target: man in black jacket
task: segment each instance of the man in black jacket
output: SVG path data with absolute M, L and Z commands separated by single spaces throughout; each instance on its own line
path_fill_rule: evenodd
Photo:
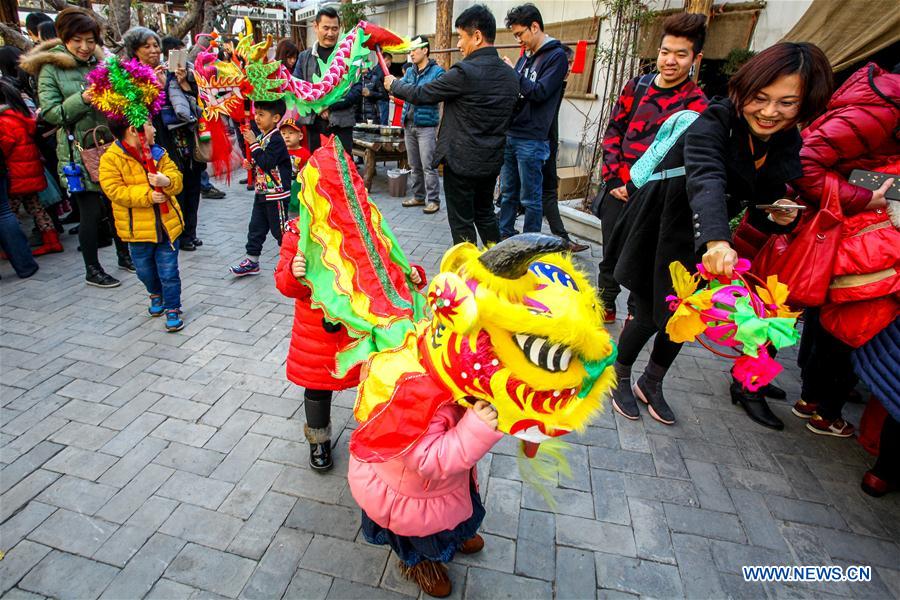
M 502 195 L 500 220 L 501 236 L 505 238 L 515 234 L 515 221 L 519 204 L 525 208 L 524 232 L 540 232 L 542 223 L 542 168 L 550 154 L 549 133 L 556 116 L 565 78 L 568 70 L 567 57 L 561 43 L 544 32 L 541 12 L 532 4 L 525 4 L 511 9 L 507 15 L 506 24 L 525 51 L 514 66 L 505 56 L 503 61 L 513 68 L 519 80 L 520 100 L 508 132 L 501 178 L 501 191 Z
M 444 101 L 444 114 L 437 137 L 434 165 L 444 163 L 444 183 L 449 223 L 454 244 L 466 241 L 477 243 L 476 232 L 484 244 L 499 242 L 500 234 L 492 203 L 494 184 L 502 166 L 506 133 L 518 96 L 518 75 L 503 63 L 493 45 L 496 32 L 496 21 L 486 5 L 474 5 L 460 14 L 455 23 L 459 36 L 458 46 L 464 58 L 435 80 L 421 87 L 402 82 L 391 76 L 385 77 L 385 86 L 394 96 L 414 104 L 435 104 Z
M 353 128 L 356 122 L 355 109 L 360 99 L 362 86 L 358 83 L 353 85 L 344 97 L 319 113 L 301 117 L 298 122 L 308 127 L 310 152 L 316 150 L 320 145 L 320 135 L 330 136 L 337 135 L 348 154 L 353 148 Z M 311 82 L 315 76 L 320 75 L 319 66 L 319 59 L 327 63 L 335 49 L 340 33 L 340 20 L 337 11 L 332 7 L 324 7 L 317 12 L 314 25 L 317 41 L 310 47 L 299 54 L 292 76 Z

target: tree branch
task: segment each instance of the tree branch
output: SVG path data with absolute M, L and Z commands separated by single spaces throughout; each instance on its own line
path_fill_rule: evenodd
M 28 38 L 21 34 L 19 30 L 5 23 L 0 23 L 0 37 L 2 37 L 4 44 L 16 47 L 26 52 L 30 50 L 33 46 L 33 44 Z
M 182 39 L 186 35 L 192 30 L 199 19 L 203 11 L 203 7 L 207 0 L 192 0 L 188 12 L 169 30 L 169 35 L 178 39 Z

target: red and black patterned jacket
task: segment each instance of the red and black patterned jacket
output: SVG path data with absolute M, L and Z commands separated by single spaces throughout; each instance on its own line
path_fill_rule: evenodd
M 702 112 L 706 109 L 708 101 L 701 89 L 690 78 L 672 88 L 660 88 L 655 85 L 655 81 L 648 86 L 630 120 L 628 119 L 635 97 L 635 90 L 640 77 L 636 77 L 627 83 L 613 110 L 611 118 L 603 139 L 602 177 L 609 188 L 617 188 L 630 182 L 630 168 L 651 144 L 664 121 L 673 113 L 686 109 Z

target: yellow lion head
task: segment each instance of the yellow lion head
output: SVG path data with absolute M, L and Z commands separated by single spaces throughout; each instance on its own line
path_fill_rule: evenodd
M 602 325 L 602 309 L 594 290 L 564 252 L 565 244 L 558 238 L 541 234 L 522 234 L 504 241 L 483 252 L 467 242 L 453 247 L 444 256 L 439 273 L 430 284 L 428 298 L 433 316 L 427 327 L 421 329 L 418 348 L 460 404 L 468 405 L 478 398 L 490 402 L 499 413 L 499 429 L 525 441 L 533 454 L 538 443 L 583 427 L 601 407 L 602 397 L 614 384 L 613 364 L 617 349 Z

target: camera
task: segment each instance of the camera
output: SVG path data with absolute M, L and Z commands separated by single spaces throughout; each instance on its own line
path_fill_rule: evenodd
M 83 192 L 84 188 L 82 174 L 82 168 L 78 165 L 71 162 L 63 167 L 63 173 L 65 177 L 68 190 L 71 193 Z

